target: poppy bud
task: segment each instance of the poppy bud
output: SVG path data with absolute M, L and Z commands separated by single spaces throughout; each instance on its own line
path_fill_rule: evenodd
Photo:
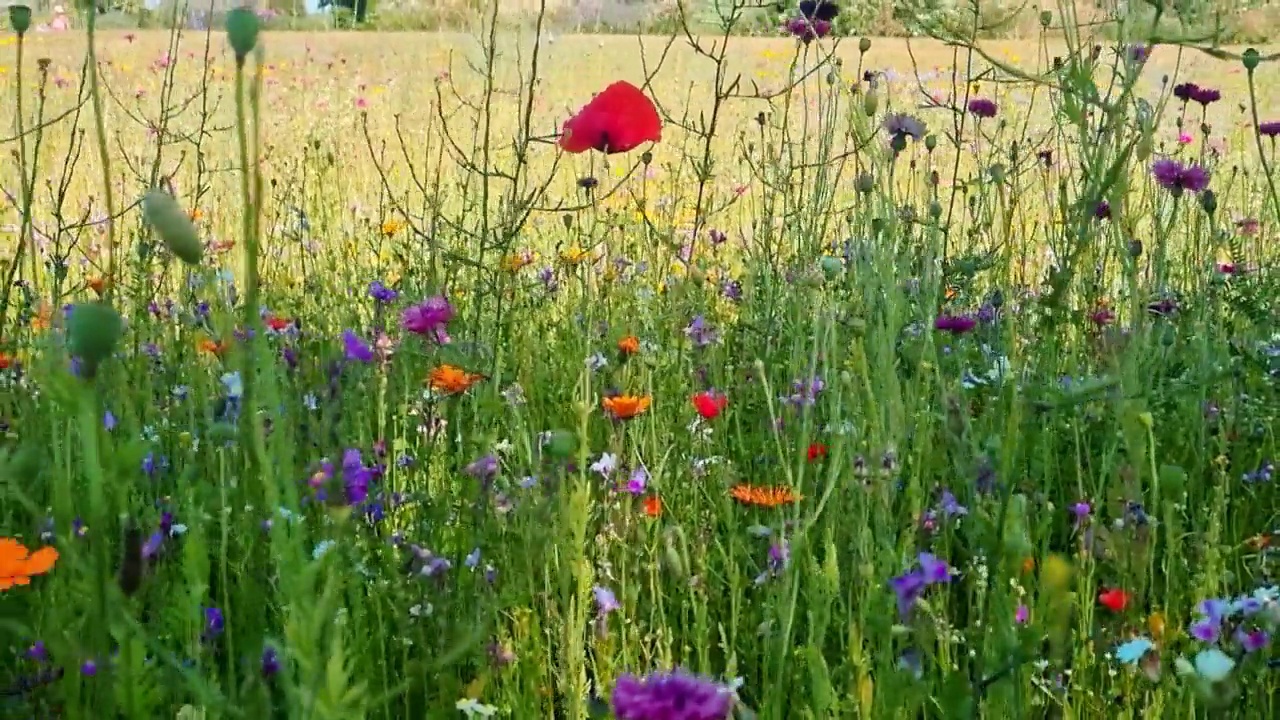
M 941 204 L 936 200 L 930 202 L 928 211 L 930 216 L 933 220 L 937 220 L 942 215 L 943 209 Z
M 572 432 L 565 430 L 552 430 L 545 446 L 551 456 L 556 458 L 563 459 L 571 457 L 578 449 L 578 442 L 576 437 Z
M 233 8 L 227 15 L 225 25 L 229 43 L 235 53 L 238 64 L 242 64 L 247 56 L 256 47 L 259 31 L 259 20 L 254 12 L 244 7 Z
M 1039 17 L 1040 23 L 1043 28 L 1048 28 L 1052 22 L 1053 16 L 1050 11 L 1042 11 Z
M 864 37 L 859 40 L 859 50 L 861 53 L 865 53 L 869 51 L 872 46 L 872 42 L 870 38 Z
M 1242 56 L 1242 63 L 1245 69 L 1251 73 L 1255 70 L 1260 63 L 1260 56 L 1258 51 L 1251 47 L 1246 49 Z
M 31 22 L 32 13 L 30 7 L 25 5 L 11 5 L 8 7 L 9 23 L 14 33 L 21 37 L 29 30 Z
M 199 264 L 202 258 L 203 247 L 198 237 L 196 229 L 189 215 L 181 209 L 176 200 L 170 194 L 158 189 L 153 189 L 144 196 L 142 204 L 145 219 L 152 226 L 171 252 L 189 265 Z
M 875 183 L 873 176 L 870 173 L 864 172 L 858 175 L 855 185 L 857 190 L 862 193 L 869 193 L 874 189 Z
M 572 227 L 574 220 L 573 216 L 569 213 L 563 213 L 562 216 L 562 222 L 566 229 L 568 229 Z
M 115 309 L 101 301 L 77 305 L 72 308 L 68 322 L 68 335 L 70 352 L 83 361 L 87 377 L 92 377 L 100 363 L 111 355 L 123 331 L 123 321 Z
M 878 96 L 875 91 L 870 90 L 863 95 L 863 111 L 867 117 L 874 117 L 878 108 Z
M 641 155 L 641 162 L 646 166 L 652 163 L 653 156 L 651 151 L 644 151 Z
M 763 127 L 766 122 L 766 114 L 762 111 L 757 114 L 756 119 L 757 124 Z
M 933 134 L 928 134 L 925 138 L 924 143 L 927 150 L 931 152 L 937 147 L 937 137 Z
M 1217 202 L 1215 193 L 1211 190 L 1204 190 L 1199 197 L 1201 206 L 1208 215 L 1213 216 L 1217 208 Z
M 1143 251 L 1143 243 L 1139 240 L 1130 240 L 1128 244 L 1128 250 L 1130 257 L 1137 258 L 1141 256 Z

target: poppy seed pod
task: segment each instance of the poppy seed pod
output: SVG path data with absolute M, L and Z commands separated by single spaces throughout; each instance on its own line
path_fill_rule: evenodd
M 22 36 L 29 30 L 32 17 L 32 13 L 30 7 L 25 5 L 10 5 L 8 8 L 9 21 L 11 28 L 17 35 Z
M 867 117 L 874 117 L 878 108 L 878 94 L 873 90 L 868 90 L 863 97 L 863 108 L 864 112 Z
M 1216 194 L 1211 190 L 1205 190 L 1200 194 L 1199 198 L 1201 206 L 1208 215 L 1212 216 L 1216 212 L 1217 206 Z
M 1049 11 L 1042 11 L 1039 17 L 1040 23 L 1043 28 L 1047 28 L 1052 23 L 1053 17 L 1052 13 Z
M 1251 47 L 1246 49 L 1242 56 L 1242 63 L 1245 69 L 1251 73 L 1257 68 L 1260 63 L 1260 53 L 1254 48 Z
M 236 56 L 237 62 L 242 64 L 245 59 L 257 44 L 259 29 L 259 19 L 253 11 L 245 7 L 237 7 L 228 12 L 225 24 L 228 40 Z
M 925 146 L 927 150 L 931 152 L 936 149 L 937 145 L 937 137 L 933 134 L 928 134 L 925 138 Z
M 872 40 L 866 37 L 862 37 L 859 42 L 859 50 L 861 53 L 865 53 L 869 51 L 872 46 Z
M 188 214 L 184 212 L 172 196 L 160 189 L 152 189 L 143 198 L 143 210 L 146 220 L 155 230 L 167 247 L 178 257 L 189 265 L 196 265 L 200 263 L 203 253 L 203 246 L 199 239 L 197 231 Z
M 86 375 L 92 377 L 100 363 L 111 355 L 123 331 L 123 321 L 115 309 L 106 303 L 94 302 L 75 305 L 71 310 L 68 320 L 68 336 L 70 352 L 84 363 Z
M 864 172 L 859 174 L 855 182 L 855 186 L 858 191 L 862 193 L 869 193 L 875 188 L 875 181 L 873 176 L 869 173 Z

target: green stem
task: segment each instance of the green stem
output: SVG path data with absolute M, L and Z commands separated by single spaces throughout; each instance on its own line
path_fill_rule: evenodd
M 115 213 L 114 195 L 111 178 L 110 158 L 105 127 L 105 120 L 99 82 L 99 70 L 96 52 L 95 30 L 97 13 L 92 7 L 87 13 L 88 60 L 89 67 L 89 87 L 95 120 L 95 130 L 100 164 L 102 168 L 104 201 L 106 206 L 106 223 L 108 258 L 107 286 L 104 292 L 104 300 L 109 302 L 118 283 L 116 276 L 117 269 L 115 225 L 114 219 Z
M 1264 175 L 1268 184 L 1270 198 L 1273 212 L 1278 223 L 1280 223 L 1280 194 L 1278 194 L 1271 167 L 1263 148 L 1261 135 L 1259 131 L 1260 122 L 1258 112 L 1258 104 L 1256 94 L 1256 86 L 1253 68 L 1248 68 L 1247 73 L 1252 121 L 1252 128 L 1260 161 L 1264 170 Z

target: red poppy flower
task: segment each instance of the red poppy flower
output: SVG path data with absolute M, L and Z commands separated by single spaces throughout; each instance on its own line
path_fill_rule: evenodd
M 701 392 L 696 394 L 692 398 L 692 402 L 699 415 L 708 420 L 716 418 L 727 405 L 727 396 L 711 392 Z
M 1098 602 L 1108 609 L 1114 612 L 1121 612 L 1126 608 L 1130 600 L 1130 595 L 1122 589 L 1118 588 L 1114 588 L 1109 590 L 1105 590 L 1100 593 L 1098 597 Z
M 612 84 L 596 96 L 575 115 L 564 123 L 559 141 L 560 147 L 569 153 L 579 153 L 594 149 L 609 154 L 627 152 L 647 142 L 658 142 L 661 138 L 661 120 L 653 103 L 640 89 L 624 80 Z
M 809 445 L 807 452 L 807 459 L 811 462 L 827 457 L 828 450 L 826 446 L 820 443 L 814 443 Z

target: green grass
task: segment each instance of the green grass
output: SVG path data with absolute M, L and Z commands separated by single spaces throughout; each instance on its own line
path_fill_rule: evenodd
M 1277 713 L 1275 558 L 1278 329 L 1272 146 L 1254 138 L 1275 107 L 1269 62 L 1246 74 L 1237 54 L 1210 60 L 1192 47 L 1159 46 L 1141 69 L 1117 46 L 1091 59 L 1092 39 L 1135 29 L 1093 26 L 1013 46 L 824 42 L 607 38 L 487 32 L 474 35 L 265 35 L 239 75 L 222 36 L 36 37 L 4 45 L 4 125 L 4 268 L 15 278 L 1 324 L 0 536 L 59 556 L 43 574 L 0 544 L 0 586 L 31 577 L 0 592 L 0 718 L 462 718 L 464 700 L 516 719 L 606 717 L 618 678 L 681 667 L 735 688 L 738 718 L 1271 717 Z M 548 141 L 568 115 L 611 81 L 646 77 L 665 119 L 662 142 L 621 155 L 563 155 Z M 173 188 L 206 245 L 200 263 L 184 265 L 169 251 L 175 229 L 145 222 L 138 200 L 151 187 Z M 1155 182 L 1150 166 L 1165 156 L 1209 170 L 1209 192 L 1174 193 Z M 452 304 L 447 344 L 404 327 L 404 310 L 436 296 Z M 893 587 L 933 557 L 953 569 L 901 614 Z M 931 134 L 894 152 L 882 121 L 892 112 L 918 113 Z M 730 491 L 745 484 L 787 488 L 797 501 L 769 508 L 740 503 Z M 1204 112 L 1170 97 L 1186 81 L 1223 90 Z M 1193 626 L 1206 599 L 1248 597 L 1219 622 Z M 651 399 L 632 420 L 611 419 L 604 400 L 620 394 Z M 97 100 L 79 74 L 88 46 L 104 61 Z M 692 397 L 711 390 L 728 400 L 715 418 L 699 417 Z M 440 392 L 444 365 L 470 378 L 465 393 Z M 998 100 L 994 119 L 963 112 L 972 96 Z M 351 357 L 345 330 L 369 345 L 369 361 Z M 349 485 L 365 479 L 369 497 L 348 507 Z M 397 294 L 385 302 L 370 295 L 375 280 Z M 863 70 L 893 70 L 871 89 Z M 1151 651 L 1123 662 L 1144 637 Z

